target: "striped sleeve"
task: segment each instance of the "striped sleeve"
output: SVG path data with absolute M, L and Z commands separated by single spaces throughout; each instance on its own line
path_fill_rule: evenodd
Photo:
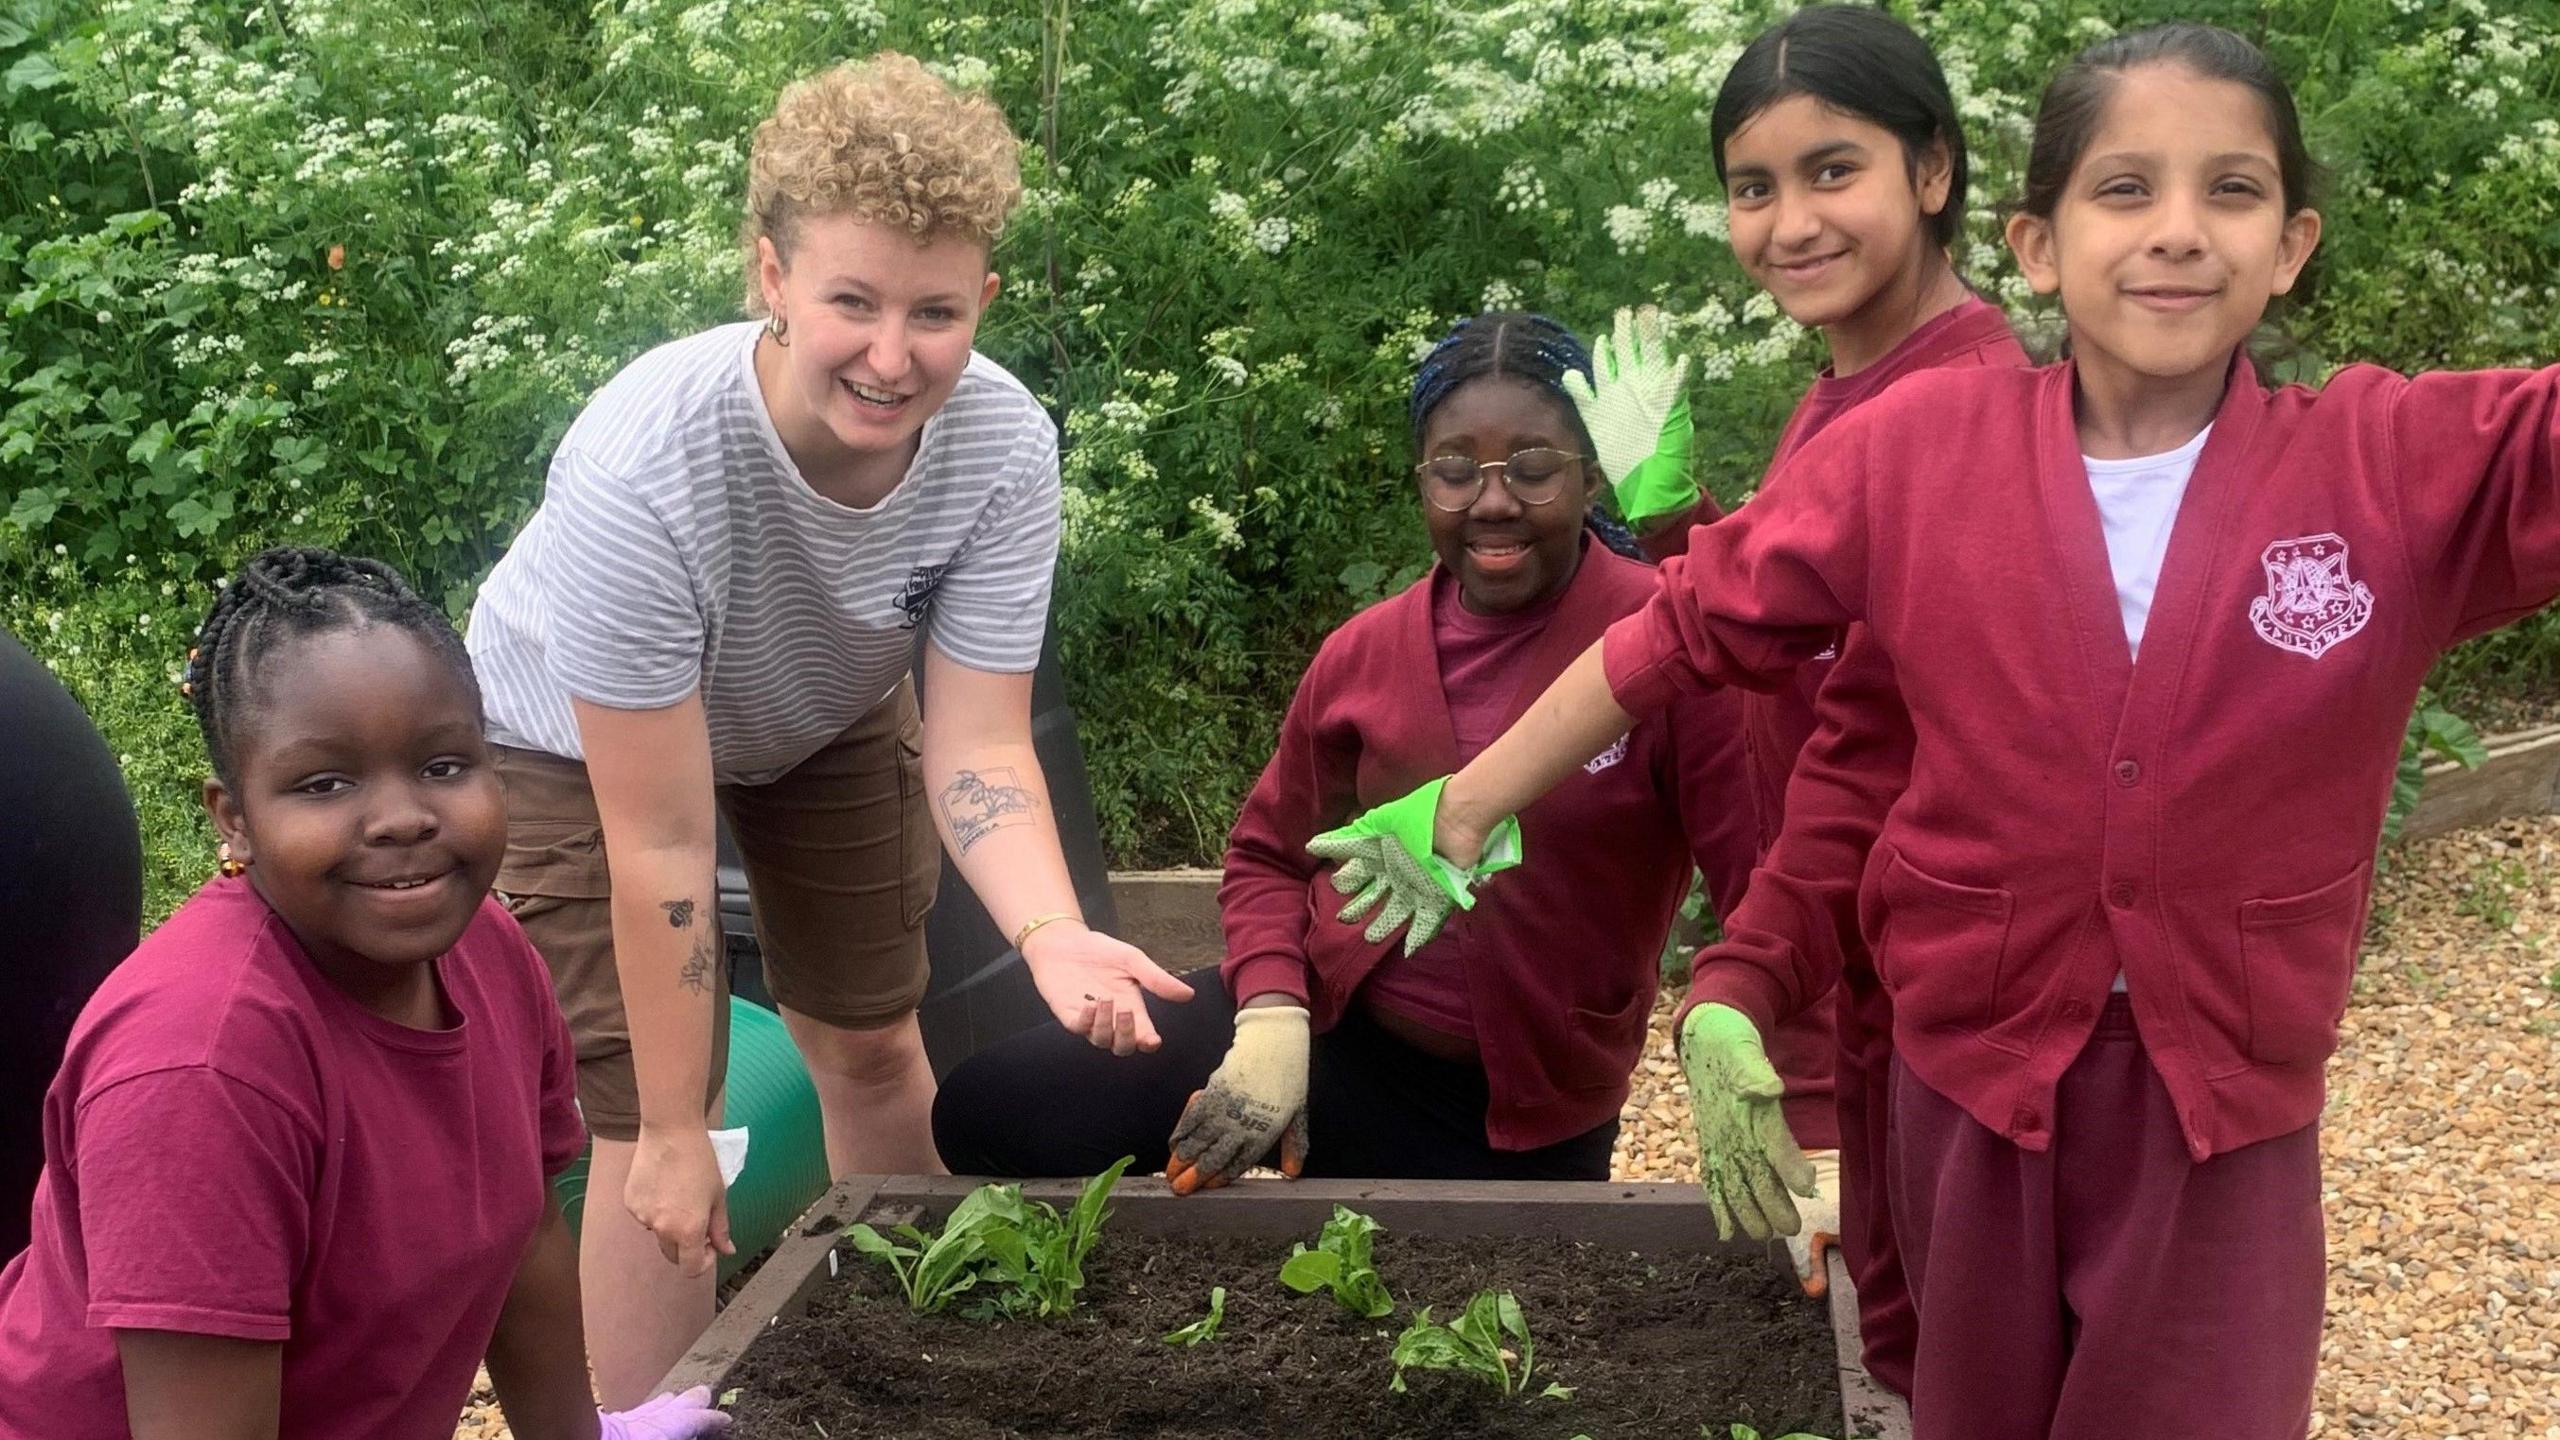
M 1059 547 L 1061 502 L 1057 434 L 1047 415 L 1034 406 L 1003 468 L 1001 497 L 990 504 L 936 592 L 931 613 L 931 635 L 938 648 L 965 667 L 991 673 L 1023 673 L 1038 667 Z
M 546 528 L 547 553 L 540 573 L 549 634 L 543 656 L 553 679 L 575 698 L 616 709 L 657 709 L 679 702 L 702 682 L 705 624 L 698 593 L 667 521 L 628 478 L 610 473 L 582 450 L 564 446 L 554 459 L 544 505 L 557 508 Z

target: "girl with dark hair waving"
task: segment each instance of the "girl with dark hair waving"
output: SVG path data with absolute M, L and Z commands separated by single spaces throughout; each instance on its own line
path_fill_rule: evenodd
M 1919 1440 L 2197 1435 L 2294 1440 L 2306 1431 L 2324 1308 L 2318 1117 L 2369 898 L 2373 857 L 2410 704 L 2445 648 L 2530 613 L 2560 593 L 2560 368 L 2415 375 L 2349 365 L 2318 390 L 2262 383 L 2244 346 L 2274 301 L 2295 287 L 2322 230 L 2292 97 L 2265 54 L 2232 32 L 2182 22 L 2105 40 L 2048 86 L 2009 243 L 2033 285 L 2061 297 L 2072 358 L 2041 370 L 1978 369 L 1912 376 L 1794 455 L 1751 507 L 1697 533 L 1659 590 L 1435 795 L 1430 840 L 1380 865 L 1396 886 L 1468 894 L 1498 823 L 1664 703 L 1724 684 L 1771 685 L 1857 620 L 1892 660 L 1914 731 L 1907 785 L 1892 803 L 1857 901 L 1895 1012 L 1889 1187 L 1920 1321 L 1912 1410 Z M 1684 1033 L 1717 1219 L 1759 1235 L 1789 1227 L 1809 1177 L 1781 1122 L 1761 1036 L 1827 984 L 1831 897 L 1809 892 L 1767 944 L 1708 953 Z M 1513 856 L 1530 875 L 1544 855 L 1532 816 Z
M 1023 1035 L 978 1054 L 946 1077 L 934 1112 L 937 1143 L 953 1171 L 1004 1175 L 1086 1175 L 1127 1154 L 1167 1170 L 1178 1192 L 1219 1185 L 1269 1157 L 1291 1175 L 1603 1180 L 1657 982 L 1658 955 L 1695 857 L 1722 908 L 1741 887 L 1753 847 L 1731 697 L 1685 700 L 1589 762 L 1534 813 L 1563 864 L 1433 934 L 1364 933 L 1335 919 L 1345 904 L 1305 845 L 1319 832 L 1475 754 L 1575 654 L 1652 592 L 1652 572 L 1601 542 L 1591 506 L 1603 479 L 1562 381 L 1590 369 L 1582 344 L 1544 316 L 1487 313 L 1457 326 L 1423 362 L 1410 399 L 1417 501 L 1438 565 L 1416 585 L 1352 618 L 1323 642 L 1287 712 L 1274 755 L 1235 822 L 1220 899 L 1228 952 L 1220 976 L 1187 1005 L 1157 1007 L 1161 1051 L 1113 1059 L 1046 1032 Z
M 0 1272 L 0 1436 L 10 1440 L 447 1440 L 484 1357 L 515 1434 L 531 1440 L 679 1440 L 728 1428 L 701 1389 L 600 1415 L 588 1387 L 573 1242 L 548 1181 L 581 1152 L 570 1039 L 539 957 L 489 893 L 504 848 L 505 820 L 472 670 L 454 627 L 386 566 L 318 549 L 266 551 L 231 581 L 198 632 L 184 680 L 212 762 L 204 799 L 221 839 L 221 871 L 114 971 L 83 1012 L 44 1108 L 45 1163 L 32 1214 L 33 1244 Z

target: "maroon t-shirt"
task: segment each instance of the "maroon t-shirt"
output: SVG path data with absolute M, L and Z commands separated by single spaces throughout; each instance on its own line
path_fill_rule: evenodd
M 546 1180 L 575 1160 L 585 1141 L 574 1105 L 573 1052 L 543 965 L 509 915 L 488 901 L 437 969 L 455 1025 L 420 1031 L 369 1014 L 320 976 L 285 926 L 245 880 L 214 880 L 142 944 L 85 1007 L 44 1105 L 45 1164 L 32 1209 L 33 1244 L 0 1272 L 0 1440 L 122 1440 L 129 1433 L 114 1329 L 151 1329 L 282 1343 L 281 1440 L 449 1440 L 544 1202 Z
M 1466 609 L 1457 580 L 1443 568 L 1432 574 L 1433 636 L 1439 662 L 1439 680 L 1449 712 L 1459 760 L 1463 765 L 1498 737 L 1520 681 L 1522 661 L 1555 614 L 1563 592 L 1517 613 L 1485 615 Z M 1397 948 L 1371 972 L 1366 987 L 1370 1001 L 1442 1032 L 1473 1039 L 1475 1027 L 1462 971 L 1463 954 L 1453 946 L 1425 946 L 1409 955 Z

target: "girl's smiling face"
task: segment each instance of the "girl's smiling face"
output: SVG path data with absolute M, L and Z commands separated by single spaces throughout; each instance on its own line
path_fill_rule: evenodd
M 1524 610 L 1564 590 L 1579 563 L 1585 518 L 1600 481 L 1598 469 L 1585 458 L 1568 465 L 1551 501 L 1527 504 L 1512 492 L 1505 469 L 1489 472 L 1471 504 L 1461 511 L 1444 510 L 1423 499 L 1422 508 L 1434 552 L 1457 579 L 1466 608 L 1484 615 Z M 1580 458 L 1587 451 L 1565 400 L 1551 389 L 1531 381 L 1497 373 L 1481 375 L 1456 387 L 1430 412 L 1422 432 L 1418 457 L 1425 462 L 1454 456 L 1476 464 L 1505 462 L 1522 451 L 1549 450 Z
M 2290 292 L 2317 244 L 2321 218 L 2309 208 L 2288 211 L 2283 174 L 2266 101 L 2242 83 L 2205 77 L 2179 62 L 2140 65 L 2120 74 L 2049 216 L 2020 213 L 2010 221 L 2007 239 L 2036 291 L 2060 295 L 2076 359 L 2085 371 L 2104 370 L 2128 380 L 2173 383 L 2218 374 L 2264 316 L 2273 297 Z
M 1880 299 L 1919 287 L 1939 249 L 1928 221 L 1949 202 L 1951 167 L 1943 144 L 1910 159 L 1900 138 L 1880 125 L 1833 108 L 1812 95 L 1795 94 L 1773 103 L 1736 129 L 1724 144 L 1729 242 L 1744 270 L 1794 321 L 1813 329 L 1848 323 Z
M 477 699 L 447 658 L 404 629 L 373 625 L 326 631 L 281 642 L 259 660 L 232 748 L 234 784 L 208 781 L 205 801 L 218 831 L 261 894 L 324 973 L 361 1003 L 414 994 L 419 969 L 453 947 L 493 885 L 505 844 L 505 809 L 482 729 Z

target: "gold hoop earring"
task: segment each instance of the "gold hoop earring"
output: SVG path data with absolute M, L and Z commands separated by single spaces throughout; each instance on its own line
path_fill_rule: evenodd
M 219 844 L 217 853 L 218 863 L 218 873 L 225 878 L 236 878 L 245 873 L 248 867 L 248 863 L 235 858 L 231 844 L 226 841 Z
M 778 312 L 768 318 L 768 331 L 777 346 L 788 348 L 789 344 L 787 320 Z

